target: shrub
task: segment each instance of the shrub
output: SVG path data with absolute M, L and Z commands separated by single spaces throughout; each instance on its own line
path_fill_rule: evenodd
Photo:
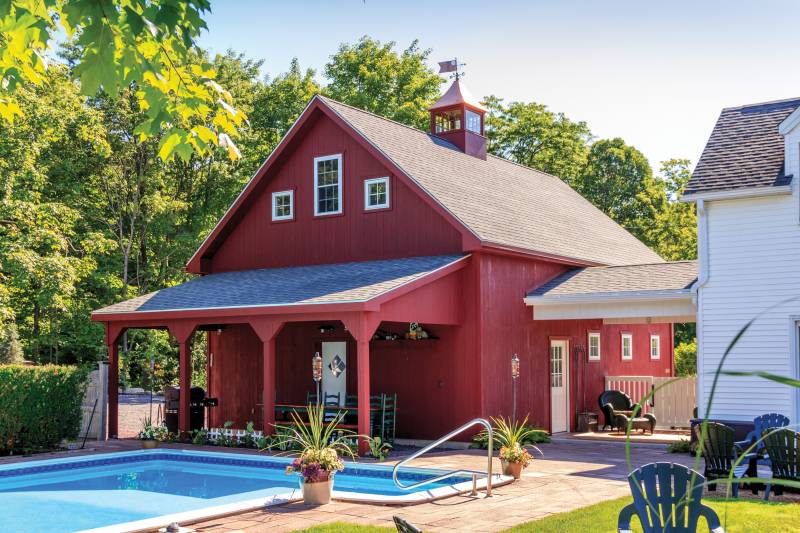
M 80 367 L 50 365 L 35 367 L 15 365 L 0 366 L 0 454 L 19 449 L 53 449 L 64 439 L 75 439 L 80 432 L 82 417 L 82 403 L 87 382 L 88 370 Z
M 695 339 L 694 341 L 679 344 L 674 348 L 675 368 L 675 374 L 678 376 L 693 376 L 697 374 L 697 347 Z
M 679 453 L 690 454 L 692 451 L 692 446 L 689 440 L 681 439 L 681 440 L 669 443 L 667 446 L 667 451 L 670 453 Z

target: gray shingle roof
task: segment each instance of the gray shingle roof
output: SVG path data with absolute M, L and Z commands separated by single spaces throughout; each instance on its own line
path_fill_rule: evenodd
M 685 191 L 687 195 L 708 192 L 743 188 L 773 186 L 789 184 L 791 177 L 784 174 L 784 140 L 778 130 L 779 124 L 800 106 L 800 98 L 723 109 Z
M 661 261 L 660 257 L 558 178 L 490 155 L 485 161 L 465 154 L 451 144 L 427 133 L 320 96 L 323 102 L 382 152 L 484 242 L 600 264 L 625 264 Z
M 643 294 L 655 292 L 688 290 L 697 278 L 697 261 L 678 261 L 658 263 L 620 266 L 592 267 L 571 271 L 555 278 L 528 294 L 529 298 L 541 297 L 548 299 L 557 299 L 588 295 L 599 296 L 624 293 L 629 294 Z
M 456 255 L 396 259 L 362 262 L 226 272 L 199 277 L 179 285 L 170 287 L 100 309 L 94 313 L 121 313 L 244 307 L 282 306 L 304 304 L 354 303 L 367 301 L 410 282 L 424 277 L 465 257 Z

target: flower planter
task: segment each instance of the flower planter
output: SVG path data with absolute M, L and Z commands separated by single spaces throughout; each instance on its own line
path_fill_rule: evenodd
M 155 449 L 158 445 L 158 441 L 154 439 L 141 439 L 141 444 L 143 449 Z
M 513 476 L 515 480 L 520 479 L 523 468 L 523 464 L 520 462 L 509 462 L 504 459 L 501 459 L 501 463 L 503 474 L 509 476 Z
M 302 482 L 302 491 L 304 503 L 310 505 L 322 505 L 330 503 L 333 483 L 332 475 L 328 480 L 316 482 Z

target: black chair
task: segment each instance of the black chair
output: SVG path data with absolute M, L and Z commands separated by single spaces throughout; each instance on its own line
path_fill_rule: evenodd
M 616 390 L 606 390 L 599 396 L 598 400 L 599 406 L 604 416 L 604 424 L 602 428 L 604 431 L 607 427 L 614 430 L 614 421 L 616 414 L 626 414 L 631 415 L 633 411 L 634 405 L 630 397 L 623 392 Z
M 705 466 L 704 476 L 708 481 L 717 480 L 727 480 L 732 469 L 734 482 L 732 488 L 732 495 L 737 498 L 739 485 L 738 479 L 745 477 L 749 467 L 749 459 L 755 454 L 748 454 L 734 469 L 734 465 L 739 457 L 740 451 L 735 442 L 735 433 L 734 429 L 723 424 L 709 421 L 706 431 L 705 439 L 702 438 L 702 424 L 695 425 L 694 429 L 698 444 L 701 448 Z M 716 491 L 717 483 L 710 483 L 709 490 Z
M 787 428 L 770 430 L 765 434 L 763 442 L 770 461 L 773 480 L 786 480 L 800 482 L 800 433 Z M 775 483 L 774 489 L 775 495 L 781 495 L 783 491 L 782 485 Z M 769 499 L 770 489 L 769 484 L 765 490 L 765 499 Z

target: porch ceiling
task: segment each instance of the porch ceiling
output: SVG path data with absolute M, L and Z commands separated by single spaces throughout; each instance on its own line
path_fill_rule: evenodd
M 92 314 L 93 320 L 106 321 L 114 317 L 145 318 L 154 313 L 185 313 L 229 309 L 303 307 L 320 305 L 365 304 L 406 287 L 437 278 L 437 274 L 448 272 L 468 256 L 446 255 L 335 264 L 252 270 L 212 274 L 99 309 Z
M 693 299 L 692 288 L 697 278 L 697 261 L 680 261 L 674 262 L 606 267 L 593 267 L 575 270 L 559 276 L 528 294 L 524 302 L 533 308 L 533 320 L 596 319 L 602 319 L 607 323 L 678 322 L 695 322 L 696 308 Z

